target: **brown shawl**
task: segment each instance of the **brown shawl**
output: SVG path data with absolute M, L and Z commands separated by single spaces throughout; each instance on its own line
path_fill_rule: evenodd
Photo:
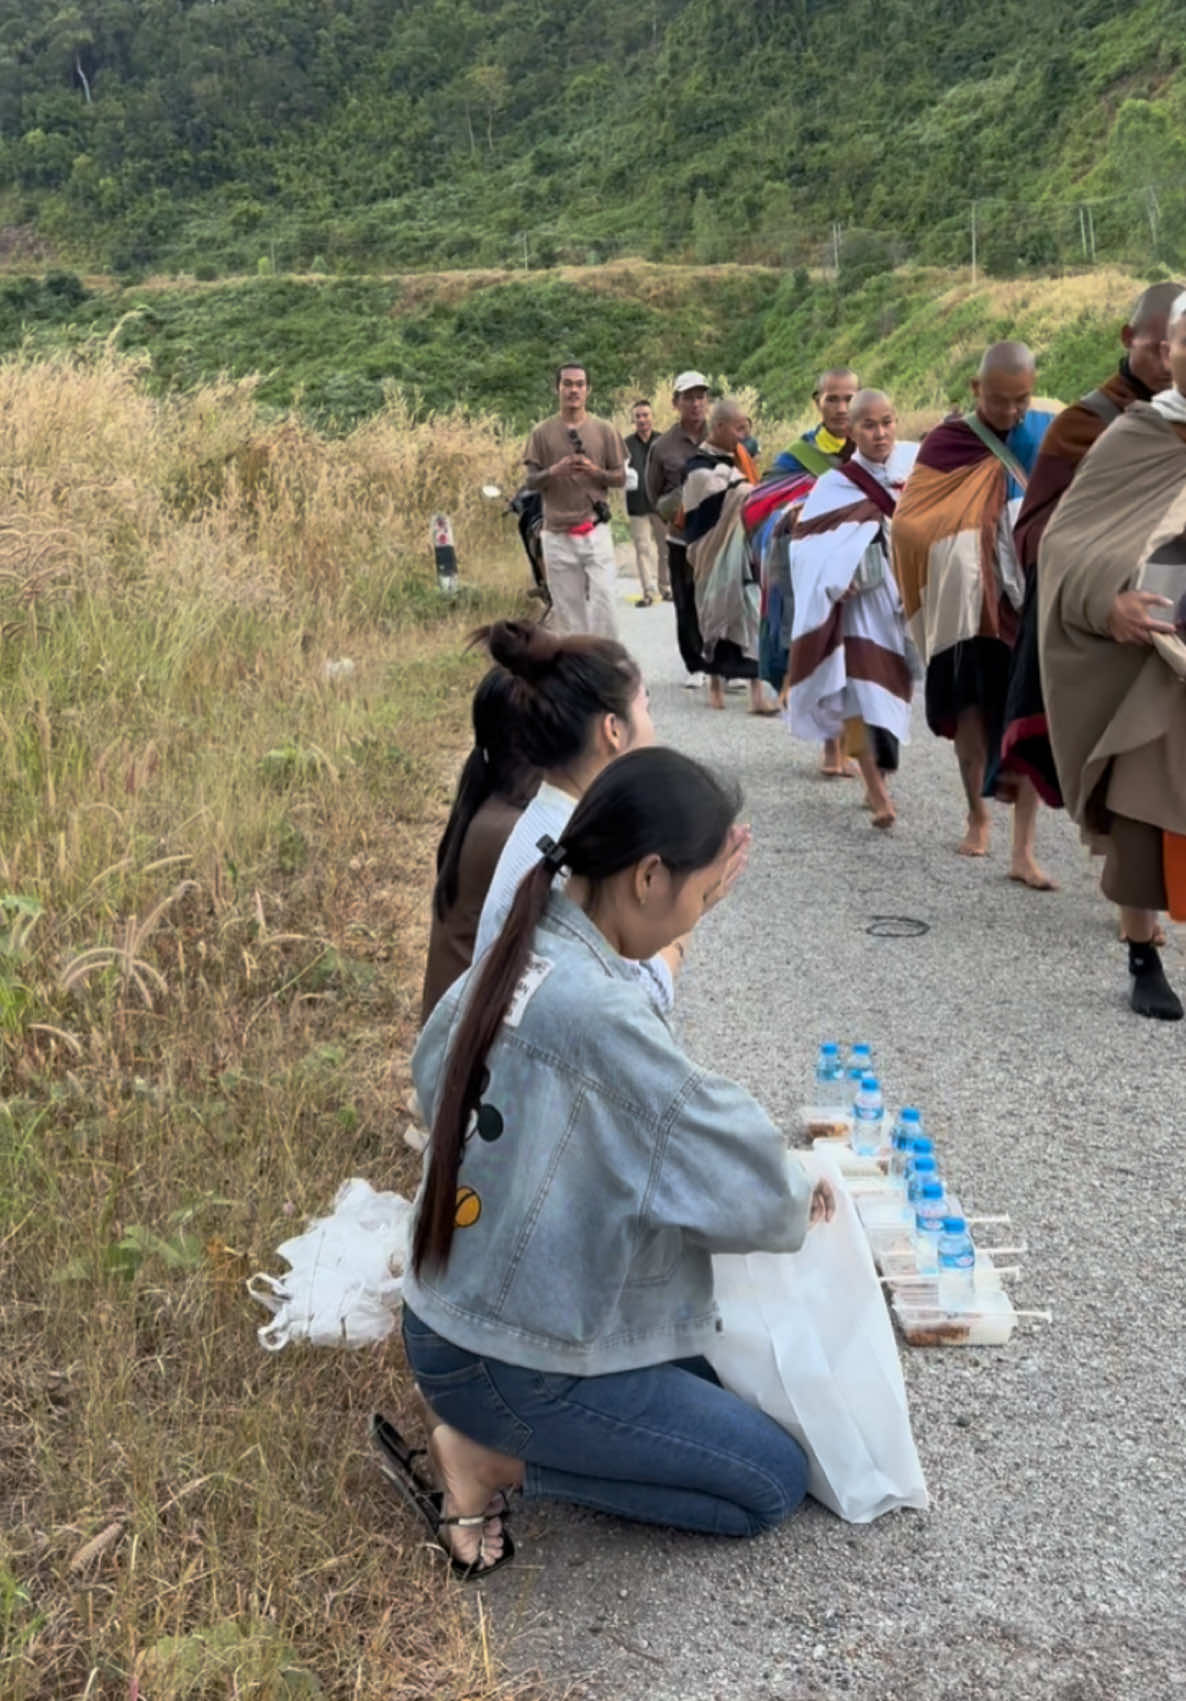
M 1137 402 L 1103 434 L 1088 454 L 1044 535 L 1039 558 L 1041 669 L 1055 760 L 1067 810 L 1087 833 L 1106 833 L 1110 808 L 1174 833 L 1186 833 L 1186 684 L 1157 648 L 1118 644 L 1108 635 L 1108 616 L 1116 594 L 1137 587 L 1145 560 L 1157 545 L 1186 528 L 1186 428 L 1172 424 L 1147 403 Z
M 1041 538 L 1083 459 L 1111 421 L 1080 400 L 1056 416 L 1045 435 L 1027 487 L 1014 530 L 1018 556 L 1027 574 L 1036 566 Z M 1123 413 L 1138 399 L 1149 400 L 1149 390 L 1128 372 L 1126 360 L 1120 369 L 1099 386 L 1100 392 L 1113 403 L 1118 413 Z

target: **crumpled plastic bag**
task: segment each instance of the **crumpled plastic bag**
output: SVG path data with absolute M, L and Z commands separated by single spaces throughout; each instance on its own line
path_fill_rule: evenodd
M 246 1282 L 248 1293 L 274 1315 L 257 1332 L 262 1347 L 274 1352 L 299 1339 L 316 1345 L 358 1347 L 384 1340 L 393 1329 L 401 1302 L 403 1273 L 407 1260 L 412 1204 L 398 1192 L 377 1193 L 368 1182 L 358 1177 L 348 1180 L 336 1194 L 331 1215 L 312 1221 L 306 1232 L 279 1245 L 276 1255 L 290 1264 L 289 1272 L 279 1278 L 259 1271 Z

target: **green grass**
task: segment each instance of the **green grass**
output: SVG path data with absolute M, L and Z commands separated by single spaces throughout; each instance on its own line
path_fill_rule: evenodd
M 689 363 L 753 391 L 766 420 L 801 417 L 820 367 L 838 360 L 856 364 L 862 376 L 886 386 L 905 409 L 936 408 L 963 394 L 984 345 L 1001 336 L 1030 339 L 1041 360 L 1043 389 L 1069 398 L 1092 386 L 1113 361 L 1118 326 L 1142 279 L 1125 271 L 996 281 L 925 268 L 861 276 L 846 285 L 762 268 L 683 268 L 624 262 L 588 273 L 333 279 L 255 278 L 204 286 L 181 280 L 126 289 L 73 287 L 60 277 L 0 283 L 0 347 L 92 349 L 101 337 L 146 361 L 145 382 L 154 394 L 191 392 L 225 374 L 252 379 L 256 403 L 278 411 L 295 406 L 315 424 L 340 432 L 381 412 L 396 388 L 413 419 L 453 405 L 506 420 L 512 436 L 549 410 L 551 364 L 570 353 L 589 362 L 596 409 L 623 408 L 637 391 L 653 392 Z M 177 500 L 198 503 L 224 478 L 225 459 L 207 465 L 190 457 L 179 466 Z
M 238 391 L 152 401 L 119 361 L 8 366 L 0 371 L 0 489 L 0 1109 L 0 1305 L 7 1347 L 0 1373 L 0 1454 L 5 1460 L 0 1547 L 0 1694 L 17 1701 L 52 1695 L 305 1698 L 484 1701 L 505 1693 L 495 1663 L 408 1519 L 383 1495 L 366 1455 L 366 1419 L 377 1405 L 402 1414 L 408 1392 L 398 1352 L 264 1354 L 243 1282 L 354 1173 L 410 1192 L 417 1165 L 401 1139 L 424 951 L 432 853 L 462 748 L 481 660 L 464 649 L 473 623 L 518 606 L 523 566 L 494 515 L 468 496 L 480 471 L 503 452 L 499 436 L 451 414 L 419 427 L 398 414 L 339 442 L 260 417 Z M 417 470 L 429 441 L 446 451 L 469 594 L 447 601 L 435 590 Z M 194 499 L 177 501 L 178 461 L 224 468 L 229 445 L 232 468 Z M 325 662 L 345 657 L 355 668 L 327 678 Z

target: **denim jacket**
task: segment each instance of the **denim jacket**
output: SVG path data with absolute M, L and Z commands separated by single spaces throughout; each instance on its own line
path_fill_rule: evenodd
M 404 1299 L 411 1311 L 445 1338 L 471 1352 L 541 1372 L 597 1376 L 702 1353 L 716 1328 L 711 1261 L 713 1252 L 798 1249 L 806 1233 L 812 1184 L 759 1104 L 740 1086 L 696 1067 L 681 1050 L 627 963 L 571 900 L 554 893 L 533 941 L 532 956 L 488 1057 L 480 1103 L 471 1116 L 459 1172 L 455 1234 L 448 1263 L 405 1276 Z M 412 1060 L 417 1092 L 431 1124 L 452 1033 L 475 969 L 453 984 L 430 1017 Z

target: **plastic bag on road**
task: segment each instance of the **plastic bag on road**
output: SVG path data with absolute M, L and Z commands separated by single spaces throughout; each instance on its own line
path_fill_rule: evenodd
M 897 1507 L 926 1508 L 929 1499 L 913 1436 L 896 1342 L 864 1232 L 836 1166 L 818 1154 L 799 1153 L 808 1170 L 831 1179 L 838 1204 L 834 1221 L 811 1229 L 800 1252 L 789 1254 L 718 1255 L 714 1260 L 715 1290 L 723 1327 L 708 1355 L 723 1385 L 772 1417 L 801 1443 L 810 1459 L 809 1492 L 848 1522 L 865 1523 Z
M 397 1192 L 376 1193 L 367 1181 L 353 1177 L 338 1190 L 330 1216 L 314 1220 L 304 1234 L 282 1243 L 276 1254 L 291 1266 L 281 1278 L 258 1272 L 246 1282 L 249 1294 L 273 1313 L 271 1321 L 258 1329 L 259 1342 L 269 1351 L 278 1351 L 291 1342 L 304 1339 L 316 1345 L 359 1347 L 386 1339 L 394 1326 L 402 1293 L 402 1274 L 406 1261 L 412 1204 Z

